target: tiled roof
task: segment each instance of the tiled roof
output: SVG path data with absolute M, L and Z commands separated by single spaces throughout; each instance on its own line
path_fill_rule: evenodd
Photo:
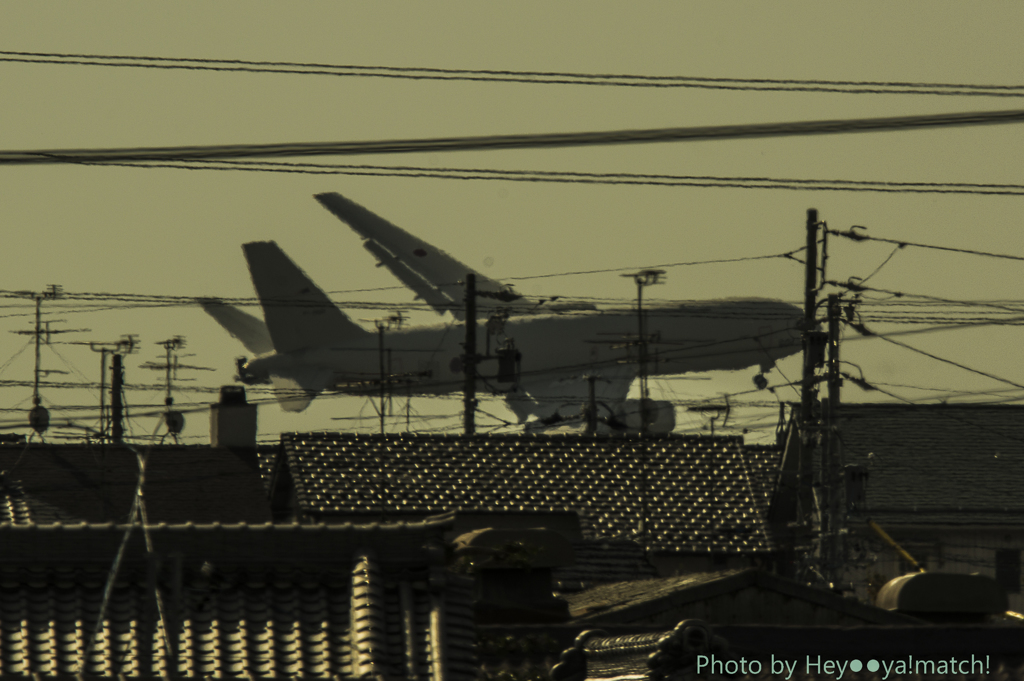
M 366 677 L 471 681 L 476 676 L 471 580 L 443 571 L 441 540 L 450 520 L 399 526 L 162 526 L 149 527 L 157 558 L 147 557 L 141 542 L 129 543 L 94 643 L 90 647 L 109 572 L 126 526 L 0 526 L 0 676 L 73 674 L 206 677 Z M 89 538 L 94 551 L 81 553 Z M 65 560 L 54 559 L 66 547 Z
M 410 523 L 328 524 L 161 524 L 145 526 L 156 551 L 165 554 L 180 553 L 212 562 L 236 562 L 277 560 L 328 563 L 348 560 L 360 547 L 372 546 L 380 559 L 393 564 L 444 563 L 443 532 L 453 525 L 449 516 L 427 521 Z M 110 524 L 57 524 L 0 524 L 0 564 L 33 562 L 46 565 L 63 562 L 109 564 L 118 551 L 130 526 Z M 123 550 L 126 559 L 143 559 L 146 553 L 145 535 L 135 526 Z M 424 538 L 437 533 L 437 540 L 429 542 Z
M 904 636 L 898 631 L 891 637 L 906 644 L 915 639 L 918 645 L 888 652 L 861 647 L 830 656 L 827 651 L 811 650 L 799 655 L 779 654 L 762 649 L 753 654 L 732 646 L 732 640 L 715 634 L 718 630 L 699 620 L 680 621 L 674 629 L 662 632 L 610 635 L 601 629 L 581 632 L 572 646 L 563 651 L 551 674 L 554 681 L 686 681 L 699 679 L 747 681 L 777 679 L 808 681 L 819 679 L 830 681 L 893 681 L 907 679 L 918 681 L 939 681 L 944 679 L 1017 681 L 1024 678 L 1024 668 L 989 654 L 991 649 L 982 638 L 975 638 L 976 648 L 969 649 L 957 643 L 955 636 L 958 632 L 940 627 L 920 627 L 920 635 Z M 830 639 L 850 638 L 864 642 L 859 627 L 836 630 Z M 842 664 L 843 670 L 825 666 L 828 662 Z M 854 673 L 851 663 L 855 659 L 862 667 Z M 878 665 L 877 671 L 868 671 L 872 660 Z M 937 629 L 940 636 L 935 638 L 929 632 Z M 790 638 L 801 632 L 792 631 Z
M 5 480 L 0 475 L 0 523 L 27 523 L 38 522 L 42 523 L 73 522 L 78 520 L 61 510 L 26 493 L 18 480 Z
M 572 546 L 575 559 L 574 565 L 552 569 L 555 591 L 562 594 L 581 591 L 596 585 L 635 580 L 642 580 L 657 577 L 657 571 L 647 558 L 642 546 L 637 541 L 626 539 L 610 540 L 588 540 L 573 542 Z
M 921 622 L 915 618 L 859 603 L 820 589 L 755 569 L 699 573 L 597 586 L 579 593 L 562 595 L 569 603 L 572 622 L 579 624 L 604 623 L 663 623 L 668 620 L 677 621 L 686 616 L 703 617 L 717 624 L 757 624 L 788 623 L 793 624 L 824 623 L 851 624 L 878 623 L 900 624 Z
M 965 524 L 1019 524 L 1024 507 L 1024 407 L 1005 405 L 951 405 L 851 404 L 841 406 L 839 428 L 846 463 L 866 465 L 868 473 L 865 513 L 882 524 L 914 523 Z
M 273 445 L 258 445 L 256 453 L 260 477 L 265 489 L 269 492 L 273 477 L 274 472 L 281 450 L 280 443 Z
M 552 670 L 553 681 L 579 681 L 595 679 L 648 679 L 655 681 L 678 678 L 682 674 L 691 675 L 696 671 L 699 657 L 706 659 L 710 656 L 732 660 L 726 640 L 714 635 L 707 624 L 698 620 L 688 620 L 679 623 L 672 631 L 664 632 L 610 636 L 599 630 L 584 631 L 578 636 L 573 646 L 562 653 L 559 664 Z
M 762 487 L 752 481 L 750 461 L 739 438 L 666 437 L 649 439 L 566 436 L 490 436 L 478 437 L 399 435 L 387 437 L 330 433 L 284 434 L 283 443 L 299 509 L 304 516 L 320 518 L 383 510 L 387 513 L 436 513 L 454 510 L 531 511 L 575 510 L 579 513 L 585 539 L 637 537 L 645 501 L 648 515 L 647 538 L 651 549 L 680 553 L 753 553 L 771 550 L 764 531 Z
M 782 450 L 779 446 L 763 445 L 748 445 L 744 445 L 744 450 L 753 488 L 760 507 L 767 513 L 776 485 L 782 458 Z
M 27 445 L 0 445 L 0 519 L 12 522 L 108 522 L 125 522 L 128 518 L 138 482 L 138 465 L 136 453 L 124 446 L 31 444 Z M 262 523 L 271 519 L 267 496 L 254 465 L 235 452 L 206 446 L 171 446 L 138 447 L 139 451 L 147 455 L 145 494 L 149 522 L 239 522 Z

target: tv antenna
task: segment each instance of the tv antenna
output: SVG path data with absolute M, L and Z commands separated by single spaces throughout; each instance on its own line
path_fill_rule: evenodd
M 42 321 L 42 300 L 47 299 L 56 299 L 62 295 L 63 291 L 61 285 L 51 284 L 42 294 L 31 294 L 35 301 L 35 318 L 34 331 L 14 331 L 20 335 L 33 335 L 35 340 L 35 353 L 33 395 L 33 407 L 29 413 L 29 424 L 34 431 L 41 436 L 49 427 L 49 411 L 41 405 L 40 388 L 40 377 L 45 374 L 64 374 L 69 373 L 61 370 L 46 370 L 41 368 L 41 347 L 44 343 L 49 346 L 52 334 L 90 331 L 87 329 L 67 329 L 58 330 L 49 328 L 51 323 L 63 322 L 65 320 L 52 320 Z
M 380 434 L 384 436 L 385 432 L 386 407 L 390 406 L 389 388 L 391 381 L 390 350 L 387 351 L 387 364 L 385 368 L 385 352 L 384 339 L 385 333 L 393 328 L 400 329 L 406 319 L 400 311 L 396 314 L 382 319 L 373 320 L 378 333 L 378 339 L 380 398 L 379 414 Z
M 147 362 L 141 365 L 141 368 L 165 371 L 165 404 L 167 408 L 164 415 L 168 432 L 177 444 L 179 434 L 183 430 L 185 421 L 184 416 L 181 412 L 173 409 L 173 381 L 195 380 L 182 378 L 178 376 L 179 369 L 199 370 L 213 371 L 213 368 L 183 364 L 178 361 L 182 357 L 194 356 L 194 354 L 180 355 L 178 351 L 185 347 L 186 341 L 183 336 L 175 336 L 171 338 L 157 343 L 165 349 L 165 359 L 164 363 L 152 362 Z

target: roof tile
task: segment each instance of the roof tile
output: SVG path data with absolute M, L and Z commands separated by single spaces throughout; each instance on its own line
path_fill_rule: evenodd
M 646 495 L 650 547 L 663 551 L 758 552 L 770 549 L 761 519 L 768 505 L 764 479 L 775 471 L 777 454 L 762 448 L 747 452 L 739 438 L 670 437 L 654 439 L 565 436 L 512 436 L 472 437 L 402 435 L 386 437 L 330 433 L 284 435 L 283 445 L 300 508 L 306 516 L 324 518 L 376 511 L 430 513 L 477 510 L 534 511 L 576 510 L 581 516 L 586 537 L 635 537 Z
M 850 404 L 841 406 L 839 428 L 846 463 L 864 465 L 868 471 L 865 509 L 876 521 L 884 523 L 999 524 L 1016 523 L 1024 509 L 1020 490 L 1024 485 L 1024 408 L 1018 405 L 946 404 L 911 405 L 897 404 Z

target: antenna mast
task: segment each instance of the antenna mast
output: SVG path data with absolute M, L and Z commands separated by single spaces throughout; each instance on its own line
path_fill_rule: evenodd
M 173 380 L 190 380 L 180 378 L 177 373 L 179 369 L 188 369 L 212 371 L 212 368 L 180 364 L 177 351 L 185 347 L 186 342 L 184 336 L 173 336 L 175 337 L 156 343 L 165 349 L 165 363 L 147 362 L 140 366 L 144 368 L 165 371 L 165 404 L 167 408 L 164 415 L 168 432 L 177 444 L 179 433 L 183 430 L 185 421 L 184 416 L 181 412 L 173 409 Z
M 84 331 L 89 329 L 57 330 L 51 330 L 49 326 L 51 321 L 43 322 L 41 316 L 41 304 L 44 299 L 54 299 L 62 295 L 62 288 L 58 285 L 50 284 L 44 293 L 32 295 L 35 301 L 35 322 L 33 331 L 14 331 L 19 335 L 34 335 L 35 355 L 33 390 L 33 407 L 29 413 L 29 424 L 36 433 L 42 435 L 49 427 L 49 411 L 41 405 L 40 386 L 40 378 L 42 374 L 59 373 L 68 373 L 57 370 L 42 370 L 41 365 L 41 350 L 44 335 L 46 344 L 50 343 L 51 334 Z

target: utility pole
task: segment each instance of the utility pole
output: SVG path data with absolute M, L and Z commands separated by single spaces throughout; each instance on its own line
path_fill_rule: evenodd
M 99 428 L 101 441 L 105 440 L 107 433 L 107 415 L 105 387 L 107 360 L 107 355 L 110 351 L 108 348 L 101 345 L 98 350 L 93 344 L 90 344 L 90 348 L 101 353 L 100 392 L 100 421 Z
M 465 336 L 463 362 L 464 379 L 464 429 L 466 435 L 475 435 L 475 423 L 477 366 L 482 360 L 499 359 L 499 372 L 497 378 L 498 382 L 517 382 L 521 355 L 515 348 L 514 344 L 510 338 L 503 347 L 496 350 L 496 357 L 486 354 L 482 356 L 477 353 L 476 329 L 477 325 L 477 296 L 484 297 L 510 303 L 522 297 L 507 288 L 497 291 L 477 290 L 475 274 L 471 272 L 466 274 L 465 285 Z
M 464 385 L 464 427 L 465 435 L 470 436 L 475 435 L 475 411 L 477 403 L 475 391 L 476 385 L 476 366 L 477 362 L 476 347 L 476 279 L 474 273 L 468 273 L 465 282 L 465 335 L 463 367 L 465 380 Z
M 817 331 L 817 318 L 818 246 L 817 241 L 819 223 L 817 209 L 808 209 L 806 224 L 804 314 L 802 338 L 803 342 L 803 361 L 801 387 L 801 403 L 799 423 L 798 504 L 798 522 L 809 529 L 814 527 L 816 503 L 816 490 L 820 490 L 821 475 L 816 476 L 813 465 L 819 422 L 814 410 L 818 392 L 815 371 L 819 363 L 821 333 Z M 821 526 L 824 510 L 818 505 L 818 557 L 823 559 Z
M 805 434 L 813 419 L 814 379 L 815 363 L 811 346 L 811 334 L 816 327 L 817 281 L 817 241 L 818 215 L 816 209 L 808 209 L 807 214 L 805 260 L 805 280 L 802 387 L 801 392 L 801 419 Z
M 648 433 L 651 419 L 649 410 L 650 406 L 649 394 L 647 344 L 646 326 L 642 303 L 642 294 L 644 287 L 661 283 L 660 279 L 661 275 L 665 274 L 665 270 L 646 269 L 630 275 L 621 275 L 633 278 L 637 286 L 638 338 L 638 372 L 640 383 L 640 408 L 641 424 L 640 431 L 643 436 Z
M 382 320 L 377 320 L 375 324 L 378 331 L 379 371 L 380 389 L 379 393 L 380 401 L 379 415 L 380 429 L 380 433 L 383 438 L 385 431 L 386 386 L 386 378 L 384 356 L 384 334 L 388 324 Z
M 838 461 L 839 445 L 837 434 L 838 414 L 840 403 L 840 388 L 842 380 L 839 370 L 839 350 L 840 314 L 839 294 L 830 294 L 827 299 L 828 345 L 827 373 L 828 397 L 827 409 L 825 415 L 826 435 L 822 445 L 822 523 L 821 532 L 824 543 L 822 554 L 824 559 L 825 575 L 828 582 L 835 582 L 838 578 L 840 555 L 840 526 L 841 520 L 840 505 L 839 472 L 841 468 Z
M 91 341 L 87 343 L 92 351 L 101 353 L 100 392 L 100 440 L 106 440 L 110 423 L 107 415 L 106 396 L 106 384 L 107 356 L 122 351 L 131 352 L 138 340 L 136 335 L 123 335 L 119 341 L 109 342 L 103 342 Z
M 110 419 L 111 431 L 110 439 L 114 443 L 119 444 L 123 442 L 124 427 L 123 429 L 124 412 L 123 389 L 124 382 L 123 361 L 123 355 L 134 353 L 138 340 L 134 335 L 123 336 L 122 341 L 116 342 L 112 357 L 111 402 L 111 415 Z
M 111 404 L 111 441 L 116 444 L 123 443 L 123 414 L 124 410 L 123 399 L 123 382 L 124 378 L 123 371 L 122 354 L 115 352 L 112 359 Z

